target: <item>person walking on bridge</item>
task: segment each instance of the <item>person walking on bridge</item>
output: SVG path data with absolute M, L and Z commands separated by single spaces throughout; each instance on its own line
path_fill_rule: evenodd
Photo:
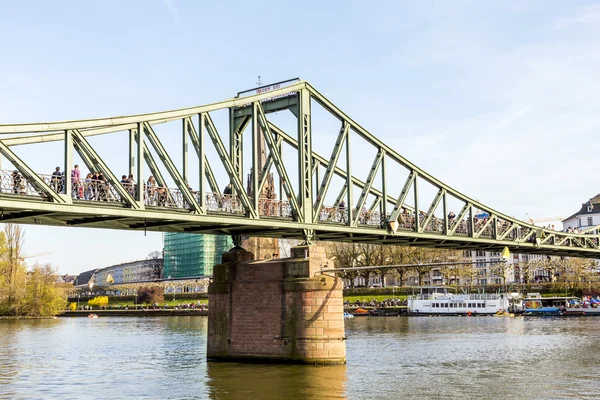
M 82 187 L 80 183 L 80 173 L 79 166 L 76 164 L 71 172 L 72 190 L 72 197 L 79 199 L 83 198 L 83 192 Z

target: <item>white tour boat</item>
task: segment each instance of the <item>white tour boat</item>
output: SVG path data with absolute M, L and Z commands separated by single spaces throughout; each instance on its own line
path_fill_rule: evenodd
M 491 315 L 508 310 L 509 305 L 509 300 L 506 294 L 500 293 L 496 294 L 490 293 L 486 293 L 456 294 L 450 293 L 446 287 L 435 286 L 431 287 L 420 287 L 420 294 L 408 297 L 408 311 L 414 315 L 418 314 L 455 315 Z

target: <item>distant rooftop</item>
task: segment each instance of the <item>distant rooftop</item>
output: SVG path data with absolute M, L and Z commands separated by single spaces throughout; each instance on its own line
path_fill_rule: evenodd
M 595 214 L 600 214 L 600 193 L 595 196 L 586 202 L 582 204 L 581 209 L 577 212 L 563 220 L 563 222 L 574 218 L 582 215 Z

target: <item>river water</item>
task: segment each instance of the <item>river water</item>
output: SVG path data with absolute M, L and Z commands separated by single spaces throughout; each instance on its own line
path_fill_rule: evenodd
M 326 367 L 307 366 L 248 365 L 229 363 L 206 363 L 207 317 L 105 318 L 97 319 L 77 318 L 68 319 L 0 321 L 0 399 L 438 399 L 593 399 L 600 398 L 600 318 L 400 317 L 366 317 L 346 319 L 347 349 L 347 365 Z

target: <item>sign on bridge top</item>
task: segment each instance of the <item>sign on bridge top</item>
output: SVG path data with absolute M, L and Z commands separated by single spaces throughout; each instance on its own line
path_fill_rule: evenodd
M 238 92 L 236 98 L 241 98 L 263 93 L 271 91 L 292 85 L 292 84 L 300 81 L 299 77 L 295 78 L 270 84 L 257 87 L 244 91 Z

